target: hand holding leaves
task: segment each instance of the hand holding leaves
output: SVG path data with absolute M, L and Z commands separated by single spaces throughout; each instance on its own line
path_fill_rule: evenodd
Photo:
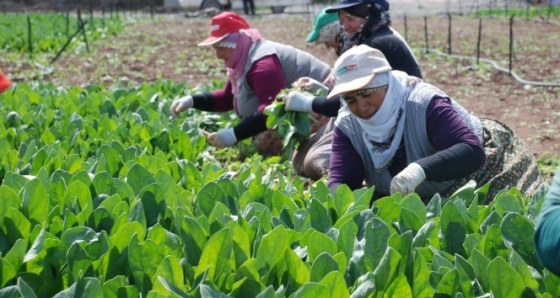
M 275 130 L 277 134 L 283 138 L 283 148 L 287 158 L 291 157 L 294 148 L 298 146 L 309 136 L 311 129 L 309 117 L 309 113 L 292 111 L 286 111 L 283 99 L 290 90 L 288 89 L 284 89 L 277 95 L 276 100 L 267 107 L 264 112 L 268 117 L 266 122 L 267 128 Z

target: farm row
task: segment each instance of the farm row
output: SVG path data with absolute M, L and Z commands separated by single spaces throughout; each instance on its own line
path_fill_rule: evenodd
M 531 296 L 560 297 L 560 279 L 542 266 L 536 254 L 532 236 L 546 186 L 531 198 L 523 197 L 516 188 L 504 189 L 491 203 L 484 205 L 487 187 L 469 183 L 448 198 L 437 195 L 424 204 L 417 195 L 384 197 L 369 205 L 374 189 L 362 189 L 352 192 L 344 186 L 332 194 L 322 180 L 314 183 L 295 175 L 289 163 L 279 157 L 265 158 L 253 154 L 247 142 L 237 148 L 217 149 L 207 144 L 201 130 L 216 131 L 236 119 L 232 114 L 213 115 L 199 111 L 189 111 L 180 120 L 170 120 L 168 110 L 174 97 L 223 86 L 223 67 L 210 51 L 195 46 L 207 32 L 208 19 L 184 20 L 164 19 L 141 21 L 127 26 L 118 36 L 98 40 L 88 54 L 79 40 L 73 53 L 66 53 L 55 63 L 57 70 L 46 77 L 17 79 L 15 88 L 0 95 L 0 136 L 0 239 L 0 296 L 40 296 L 207 297 L 366 297 L 377 296 L 430 297 L 434 296 L 493 297 Z M 485 83 L 464 82 L 463 71 L 494 82 L 489 69 L 464 70 L 462 64 L 419 53 L 427 80 L 450 84 L 449 89 L 462 100 L 483 98 Z M 255 18 L 250 21 L 272 40 L 295 42 L 294 33 L 305 35 L 299 28 L 306 23 L 300 17 Z M 25 59 L 26 51 L 16 54 L 5 51 L 0 66 L 10 74 L 20 73 L 13 57 Z M 328 60 L 335 58 L 323 48 L 303 44 L 298 45 Z M 499 88 L 518 90 L 503 77 Z M 456 72 L 448 73 L 445 65 L 450 65 Z M 465 89 L 451 88 L 451 84 L 461 85 Z M 52 52 L 42 59 L 50 62 Z M 534 96 L 545 96 L 533 89 Z M 507 93 L 511 98 L 523 95 Z M 178 36 L 177 27 L 185 30 Z
M 0 248 L 2 269 L 0 294 L 50 296 L 74 293 L 79 296 L 206 297 L 220 295 L 235 297 L 367 297 L 374 295 L 427 297 L 436 295 L 476 297 L 491 293 L 496 297 L 508 297 L 519 294 L 560 296 L 560 279 L 541 266 L 532 239 L 535 221 L 545 188 L 532 198 L 524 198 L 516 188 L 502 191 L 491 204 L 484 205 L 487 186 L 478 188 L 470 182 L 448 199 L 435 195 L 426 205 L 416 194 L 402 198 L 399 194 L 369 203 L 374 189 L 350 190 L 344 187 L 331 194 L 323 180 L 311 185 L 274 158 L 266 160 L 254 155 L 243 161 L 222 162 L 217 157 L 228 158 L 228 153 L 211 148 L 198 132 L 212 124 L 203 112 L 192 112 L 184 122 L 169 120 L 167 111 L 171 102 L 165 99 L 184 92 L 183 86 L 168 82 L 125 89 L 106 89 L 99 85 L 66 89 L 48 85 L 30 86 L 20 83 L 14 91 L 0 95 L 0 117 L 8 120 L 0 125 L 1 169 L 0 237 L 5 240 Z

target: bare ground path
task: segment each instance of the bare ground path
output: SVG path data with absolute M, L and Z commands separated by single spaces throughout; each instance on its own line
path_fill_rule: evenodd
M 413 16 L 409 13 L 405 24 L 401 7 L 420 12 L 437 12 L 437 8 L 445 10 L 445 0 L 420 1 L 404 0 L 391 0 L 391 11 L 393 18 L 393 26 L 405 36 L 416 52 L 425 80 L 441 88 L 476 115 L 497 119 L 511 126 L 526 142 L 537 157 L 549 152 L 560 157 L 560 88 L 536 87 L 519 83 L 506 73 L 500 72 L 483 63 L 478 65 L 472 61 L 452 59 L 433 54 L 425 54 L 422 49 L 425 45 L 425 24 L 422 16 Z M 151 22 L 129 25 L 123 34 L 93 45 L 90 54 L 65 54 L 57 61 L 55 73 L 43 80 L 63 86 L 90 84 L 110 84 L 123 80 L 131 84 L 166 79 L 193 85 L 210 82 L 214 78 L 224 79 L 222 62 L 215 60 L 213 50 L 200 48 L 195 45 L 207 35 L 209 18 L 186 18 L 176 15 L 158 16 Z M 524 78 L 530 80 L 560 82 L 560 18 L 549 21 L 521 19 L 515 21 L 515 36 L 514 71 Z M 312 18 L 304 14 L 274 14 L 264 13 L 248 19 L 251 25 L 259 29 L 265 38 L 284 43 L 306 50 L 332 65 L 337 56 L 321 46 L 305 43 L 305 37 L 311 27 Z M 484 20 L 484 32 L 482 36 L 482 56 L 495 60 L 502 66 L 508 67 L 508 47 L 509 25 L 508 20 L 489 18 Z M 452 36 L 453 53 L 475 55 L 475 45 L 478 32 L 478 19 L 462 17 L 453 17 Z M 445 52 L 448 46 L 448 18 L 438 13 L 428 18 L 430 47 Z M 0 57 L 0 68 L 14 78 L 34 66 L 23 57 L 17 64 Z

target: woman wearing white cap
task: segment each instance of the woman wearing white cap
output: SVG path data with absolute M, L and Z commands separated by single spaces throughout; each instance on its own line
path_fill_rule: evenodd
M 308 53 L 290 46 L 263 39 L 258 30 L 250 27 L 246 20 L 237 14 L 230 12 L 224 12 L 212 17 L 210 36 L 199 44 L 199 46 L 211 46 L 215 49 L 217 57 L 225 62 L 228 78 L 224 89 L 205 93 L 186 96 L 177 100 L 172 104 L 170 112 L 173 117 L 177 117 L 179 113 L 190 108 L 194 108 L 207 111 L 223 112 L 233 110 L 240 116 L 241 120 L 235 127 L 220 130 L 209 134 L 207 138 L 210 144 L 219 148 L 234 146 L 239 140 L 254 137 L 259 153 L 266 155 L 276 155 L 281 154 L 282 142 L 273 130 L 267 130 L 264 110 L 276 97 L 278 93 L 301 77 L 309 76 L 317 80 L 324 80 L 330 72 L 330 66 Z
M 328 95 L 329 99 L 339 95 L 343 106 L 336 120 L 332 143 L 332 152 L 329 175 L 329 187 L 332 191 L 342 184 L 346 184 L 352 189 L 362 187 L 364 182 L 368 186 L 375 186 L 376 196 L 384 196 L 399 192 L 405 195 L 416 191 L 425 200 L 437 193 L 447 197 L 470 180 L 476 181 L 479 187 L 491 181 L 486 200 L 491 200 L 499 190 L 516 186 L 522 193 L 531 194 L 541 183 L 537 165 L 532 154 L 508 127 L 494 120 L 478 118 L 472 115 L 442 91 L 432 85 L 413 79 L 403 72 L 393 70 L 381 52 L 363 44 L 347 51 L 336 61 L 333 71 L 335 77 L 334 86 Z
M 338 56 L 355 45 L 364 44 L 377 49 L 382 52 L 393 69 L 402 71 L 412 76 L 423 78 L 417 61 L 411 49 L 405 40 L 398 33 L 390 27 L 391 21 L 389 14 L 389 4 L 387 0 L 341 0 L 339 4 L 325 9 L 325 15 L 338 16 L 338 24 L 342 29 L 341 39 L 339 37 Z M 320 176 L 320 173 L 328 173 L 330 155 L 330 147 L 334 118 L 328 122 L 311 138 L 301 145 L 293 159 L 293 163 L 298 173 L 308 176 Z M 327 100 L 325 96 L 308 96 L 303 93 L 293 90 L 285 98 L 285 106 L 287 111 L 312 112 L 329 117 L 336 117 L 341 103 L 337 100 Z M 296 83 L 312 92 L 317 88 L 321 88 L 321 83 L 309 78 L 302 78 Z

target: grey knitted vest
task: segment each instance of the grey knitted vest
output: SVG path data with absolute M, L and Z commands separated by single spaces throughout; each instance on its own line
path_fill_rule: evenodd
M 302 77 L 310 77 L 321 82 L 330 74 L 330 66 L 310 54 L 290 46 L 262 39 L 261 41 L 256 44 L 254 49 L 249 55 L 248 60 L 243 75 L 241 76 L 238 94 L 238 102 L 237 109 L 240 116 L 244 118 L 250 115 L 256 111 L 260 103 L 258 98 L 255 93 L 254 89 L 251 88 L 246 80 L 246 76 L 254 62 L 266 56 L 275 55 L 279 58 L 287 87 L 291 86 L 293 82 Z
M 449 98 L 443 91 L 429 84 L 423 83 L 419 83 L 411 90 L 407 90 L 408 97 L 406 101 L 406 115 L 404 133 L 403 137 L 405 146 L 407 160 L 407 164 L 427 156 L 435 154 L 438 150 L 431 145 L 428 138 L 426 124 L 426 110 L 432 98 L 437 95 Z M 389 189 L 392 178 L 387 169 L 375 169 L 373 162 L 361 134 L 361 127 L 355 118 L 347 107 L 343 105 L 340 111 L 335 124 L 351 141 L 361 158 L 364 164 L 366 178 L 366 184 L 370 187 L 375 185 L 375 190 L 385 194 L 389 194 Z M 461 106 L 452 99 L 450 99 L 453 107 L 469 127 L 479 138 L 482 143 L 483 131 L 480 119 L 470 114 Z M 446 190 L 454 181 L 434 182 L 425 181 L 417 187 L 415 192 L 422 197 L 429 197 Z

